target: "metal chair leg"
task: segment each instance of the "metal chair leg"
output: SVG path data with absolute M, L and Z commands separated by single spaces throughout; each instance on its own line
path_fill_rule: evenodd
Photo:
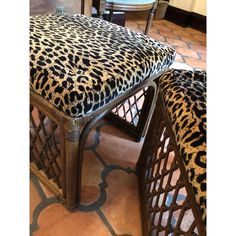
M 156 1 L 153 3 L 153 7 L 150 11 L 147 22 L 144 34 L 147 35 L 151 26 L 153 18 L 156 12 L 158 3 L 160 1 Z
M 108 21 L 111 22 L 112 22 L 113 14 L 113 10 L 110 10 L 109 17 Z
M 85 0 L 81 0 L 81 14 L 84 14 Z
M 105 10 L 105 3 L 106 5 L 105 0 L 99 0 L 98 2 L 98 6 L 97 10 L 98 16 L 99 18 L 103 19 L 103 17 Z

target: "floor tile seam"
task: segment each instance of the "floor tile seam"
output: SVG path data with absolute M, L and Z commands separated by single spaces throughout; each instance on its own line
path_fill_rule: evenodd
M 188 55 L 183 55 L 184 58 L 189 59 L 193 59 L 197 61 L 201 61 L 200 62 L 204 60 L 200 57 L 198 58 L 187 56 Z
M 83 212 L 89 212 L 98 211 L 96 210 L 103 206 L 106 201 L 106 192 L 104 188 L 103 190 L 103 186 L 100 186 L 101 182 L 99 185 L 100 189 L 100 194 L 98 198 L 95 202 L 92 203 L 87 205 L 85 204 L 81 204 L 75 209 Z
M 161 39 L 160 41 L 163 42 L 167 42 L 167 41 L 166 37 L 168 37 L 163 35 L 159 32 L 158 31 L 160 30 L 157 30 L 157 33 L 154 33 L 161 36 L 165 39 L 162 41 Z M 158 41 L 159 41 L 159 40 L 156 40 Z
M 182 57 L 191 58 L 196 60 L 199 60 L 200 61 L 201 60 L 201 57 L 199 55 L 198 52 L 197 52 L 193 50 L 197 54 L 197 58 L 192 56 L 183 55 L 183 54 L 181 54 L 181 53 L 177 52 L 178 54 L 181 55 Z M 179 48 L 179 47 L 176 47 L 176 48 Z M 183 49 L 186 49 L 186 48 L 183 48 Z M 182 48 L 182 47 L 181 48 Z M 192 49 L 191 50 L 192 50 Z
M 96 127 L 94 137 L 94 143 L 84 148 L 85 151 L 89 150 L 96 149 L 100 143 L 100 138 L 101 134 L 100 132 L 101 128 L 102 128 L 107 125 L 109 125 L 104 122 L 100 122 L 98 126 Z
M 164 38 L 164 42 L 167 42 L 167 40 L 166 36 L 160 35 Z
M 194 38 L 187 37 L 182 35 L 183 36 L 179 36 L 178 34 L 179 40 L 186 42 L 184 43 L 189 43 L 190 42 L 196 44 L 201 44 L 201 41 L 199 40 L 197 40 Z
M 184 63 L 186 63 L 185 58 L 183 55 L 178 53 L 181 57 L 181 59 L 182 59 Z
M 168 31 L 168 33 L 173 33 L 173 35 L 168 35 L 169 36 L 163 35 L 164 34 L 160 32 L 163 31 L 164 33 L 164 30 L 161 30 L 157 29 L 157 34 L 161 35 L 163 37 L 168 37 L 172 39 L 178 39 L 179 40 L 180 39 L 179 35 L 176 34 L 175 31 L 171 32 Z M 170 37 L 172 36 L 173 38 Z M 165 32 L 167 32 L 166 30 Z
M 106 182 L 106 174 L 104 177 L 103 174 L 104 170 L 108 167 L 106 165 L 105 167 L 102 171 L 100 175 L 101 176 L 101 180 L 99 184 L 98 183 L 100 190 L 100 194 L 97 200 L 94 202 L 90 204 L 86 205 L 80 204 L 77 209 L 86 212 L 91 211 L 95 211 L 101 207 L 102 207 L 106 200 L 106 189 L 108 186 Z
M 109 125 L 109 123 L 107 122 L 102 122 L 96 127 L 95 131 L 95 135 L 94 136 L 95 142 L 89 146 L 85 148 L 85 151 L 92 151 L 94 154 L 97 160 L 105 167 L 107 166 L 107 164 L 100 156 L 96 149 L 99 145 L 100 144 L 101 128 L 102 128 L 107 125 Z
M 112 226 L 108 220 L 105 215 L 99 207 L 96 211 L 97 214 L 100 218 L 103 223 L 109 231 L 110 232 L 112 236 L 117 236 L 116 232 L 115 231 Z
M 176 54 L 178 54 L 185 63 L 185 60 L 184 60 L 184 55 L 181 54 L 181 53 L 179 53 L 176 51 Z M 175 50 L 178 46 L 174 47 Z M 176 56 L 177 56 L 177 55 Z
M 45 193 L 42 188 L 42 187 L 39 182 L 38 178 L 33 174 L 30 174 L 30 178 L 33 183 L 34 187 L 35 187 L 37 192 L 39 195 L 41 199 L 42 200 L 46 200 L 47 198 L 46 194 Z
M 59 199 L 56 197 L 52 197 L 44 199 L 34 208 L 33 215 L 33 220 L 31 224 L 30 225 L 30 234 L 31 236 L 33 232 L 39 229 L 38 222 L 38 220 L 39 216 L 44 209 L 50 205 L 57 203 L 60 203 Z
M 190 45 L 192 43 L 186 42 L 185 42 L 187 45 L 188 49 L 189 49 L 193 50 Z M 182 41 L 183 41 L 183 40 L 182 39 Z
M 200 60 L 204 60 L 204 57 L 203 59 L 200 52 L 196 52 L 198 55 L 200 59 Z
M 108 165 L 110 166 L 106 166 L 101 173 L 101 181 L 99 184 L 100 191 L 100 195 L 98 199 L 96 201 L 91 204 L 85 205 L 84 204 L 80 204 L 77 208 L 77 210 L 84 211 L 84 212 L 95 211 L 104 205 L 106 198 L 107 193 L 106 192 L 106 188 L 109 187 L 107 183 L 106 179 L 110 172 L 114 171 L 115 170 L 121 170 L 127 173 L 127 174 L 131 174 L 132 173 L 136 175 L 136 171 L 129 167 L 128 168 L 124 168 L 118 165 Z
M 107 164 L 97 151 L 98 150 L 94 149 L 92 150 L 91 150 L 94 154 L 96 158 L 100 163 L 101 161 L 101 163 L 105 169 L 108 165 Z
M 176 38 L 179 40 L 183 41 L 180 36 L 176 34 L 175 36 L 178 36 Z
M 129 167 L 125 168 L 116 164 L 113 164 L 109 165 L 105 168 L 104 168 L 103 172 L 105 172 L 104 177 L 105 178 L 106 178 L 108 174 L 112 171 L 117 170 L 121 170 L 127 173 L 128 174 L 132 174 L 130 173 L 136 174 L 136 170 Z
M 186 44 L 188 47 L 187 43 L 182 40 L 178 39 L 174 39 L 169 37 L 167 37 L 167 41 L 169 44 L 169 41 L 173 40 L 177 40 L 181 42 L 182 43 Z M 173 46 L 179 47 L 177 46 L 184 47 L 186 46 L 181 45 L 183 46 L 178 45 L 174 44 L 176 45 L 173 44 Z

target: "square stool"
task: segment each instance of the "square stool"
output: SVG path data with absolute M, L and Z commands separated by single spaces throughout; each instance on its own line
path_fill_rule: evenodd
M 95 123 L 117 107 L 121 103 L 147 87 L 151 98 L 149 113 L 145 112 L 145 119 L 141 119 L 144 123 L 143 127 L 147 127 L 156 101 L 156 85 L 153 80 L 162 74 L 172 63 L 175 57 L 175 51 L 169 46 L 154 40 L 146 36 L 102 20 L 81 15 L 43 15 L 30 17 L 30 151 L 31 171 L 59 197 L 68 209 L 74 209 L 80 204 L 81 180 L 83 157 L 83 151 L 87 135 Z
M 145 139 L 137 165 L 139 180 L 143 229 L 143 235 L 197 235 L 201 236 L 206 235 L 206 127 L 206 72 L 202 71 L 192 71 L 172 69 L 166 72 L 157 79 L 158 91 L 156 106 Z

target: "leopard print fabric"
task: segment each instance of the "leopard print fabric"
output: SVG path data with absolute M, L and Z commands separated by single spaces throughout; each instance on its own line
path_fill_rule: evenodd
M 46 15 L 42 16 L 30 16 L 30 88 L 60 110 L 72 117 L 78 118 L 87 115 L 113 100 L 116 97 L 120 95 L 134 86 L 156 74 L 171 65 L 175 57 L 175 51 L 169 46 L 156 41 L 146 36 L 108 22 L 95 18 L 88 17 L 81 15 L 67 16 L 69 15 Z
M 171 69 L 159 78 L 159 86 L 168 115 L 172 124 L 172 129 L 175 135 L 177 144 L 180 151 L 180 155 L 183 159 L 185 165 L 189 180 L 192 186 L 197 202 L 200 206 L 203 220 L 206 224 L 206 71 L 192 71 Z

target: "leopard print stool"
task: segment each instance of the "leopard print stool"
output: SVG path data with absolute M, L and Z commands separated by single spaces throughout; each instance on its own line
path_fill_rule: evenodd
M 80 203 L 81 181 L 83 150 L 87 135 L 94 124 L 122 102 L 139 91 L 148 87 L 152 90 L 149 97 L 153 98 L 151 102 L 150 111 L 147 115 L 146 122 L 148 122 L 154 107 L 156 96 L 156 84 L 152 81 L 167 69 L 172 63 L 175 57 L 175 51 L 169 46 L 154 40 L 146 36 L 102 20 L 81 15 L 46 15 L 30 17 L 30 88 L 31 118 L 30 140 L 31 150 L 31 170 L 60 197 L 68 209 L 73 209 Z
M 157 79 L 159 91 L 156 106 L 140 156 L 137 166 L 139 175 L 140 191 L 142 201 L 143 235 L 198 235 L 202 236 L 206 234 L 205 228 L 206 222 L 206 72 L 202 71 L 192 71 L 171 69 Z

